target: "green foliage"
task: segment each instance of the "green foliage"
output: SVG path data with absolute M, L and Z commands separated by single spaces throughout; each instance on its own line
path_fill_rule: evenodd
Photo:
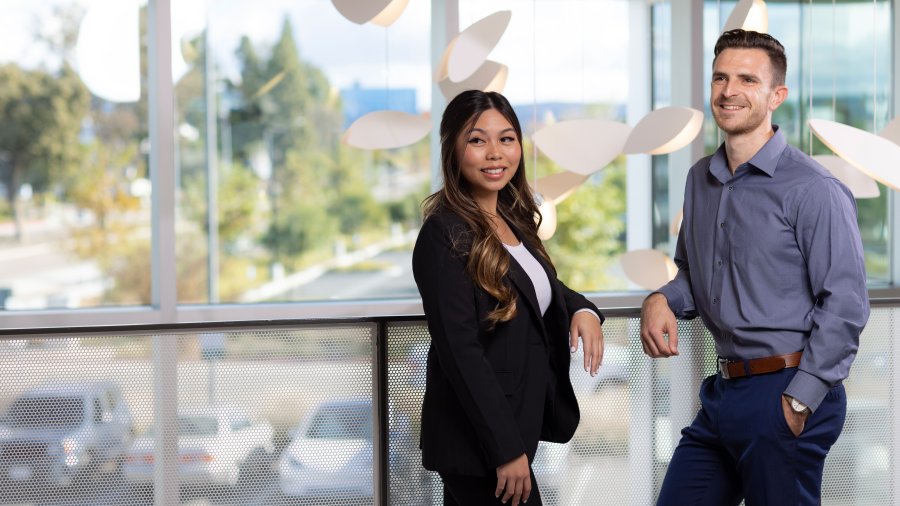
M 95 141 L 83 147 L 84 152 L 78 172 L 70 175 L 67 181 L 68 195 L 72 202 L 81 209 L 90 211 L 94 218 L 96 227 L 100 230 L 105 230 L 108 223 L 118 215 L 139 209 L 140 203 L 139 199 L 131 195 L 127 178 L 123 172 L 135 158 L 136 148 L 133 144 L 119 150 L 113 145 Z
M 263 244 L 268 248 L 274 260 L 288 266 L 295 266 L 296 261 L 301 254 L 333 239 L 337 225 L 335 218 L 320 206 L 307 204 L 302 201 L 292 202 L 290 207 L 281 210 L 274 216 L 268 229 L 262 239 Z
M 242 238 L 253 238 L 247 235 L 256 233 L 256 225 L 260 216 L 257 196 L 263 191 L 263 184 L 252 172 L 241 166 L 220 167 L 219 182 L 217 193 L 218 219 L 218 232 L 223 248 L 227 249 Z M 208 234 L 207 186 L 205 174 L 195 174 L 184 177 L 182 207 L 187 218 L 201 227 L 204 232 Z
M 584 183 L 570 196 L 556 207 L 558 227 L 555 235 L 545 243 L 557 269 L 559 278 L 574 290 L 585 291 L 607 290 L 622 288 L 608 273 L 615 260 L 624 252 L 625 214 L 625 160 L 621 158 Z
M 0 172 L 7 190 L 7 198 L 17 225 L 17 236 L 21 236 L 16 198 L 22 184 L 30 183 L 37 193 L 48 188 L 48 182 L 66 173 L 78 164 L 80 153 L 78 135 L 89 107 L 89 93 L 78 77 L 68 66 L 64 66 L 56 75 L 42 70 L 25 70 L 14 64 L 0 65 L 0 164 Z
M 346 167 L 337 163 L 338 137 L 342 117 L 339 102 L 330 99 L 330 85 L 321 70 L 301 60 L 290 22 L 286 17 L 279 38 L 267 59 L 244 37 L 236 53 L 243 69 L 240 86 L 234 86 L 242 95 L 242 106 L 231 115 L 235 156 L 246 161 L 261 148 L 271 159 L 272 171 L 267 190 L 270 203 L 270 223 L 261 241 L 269 250 L 272 259 L 291 266 L 308 249 L 321 246 L 341 232 L 351 234 L 361 226 L 383 220 L 384 212 L 374 205 L 365 185 Z

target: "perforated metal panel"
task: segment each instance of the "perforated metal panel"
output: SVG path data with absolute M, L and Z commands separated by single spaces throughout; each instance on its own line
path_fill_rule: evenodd
M 643 354 L 640 344 L 638 319 L 613 317 L 604 324 L 606 350 L 600 374 L 592 378 L 583 371 L 583 356 L 580 350 L 572 356 L 571 378 L 581 407 L 582 421 L 573 439 L 566 444 L 541 443 L 533 466 L 545 505 L 653 505 L 681 429 L 691 422 L 697 411 L 699 381 L 715 371 L 715 353 L 712 340 L 700 321 L 679 322 L 679 358 L 653 360 Z M 878 505 L 891 503 L 890 472 L 893 452 L 892 419 L 889 402 L 894 372 L 890 343 L 895 332 L 892 309 L 875 309 L 861 340 L 861 349 L 846 387 L 848 394 L 848 415 L 844 432 L 827 459 L 823 488 L 823 505 Z M 389 331 L 391 374 L 389 381 L 389 397 L 395 408 L 400 407 L 417 423 L 424 383 L 424 362 L 428 347 L 428 334 L 424 324 L 393 326 Z M 434 473 L 409 471 L 404 474 L 391 474 L 391 504 L 442 504 L 441 480 Z M 419 449 L 413 446 L 392 447 L 391 462 L 402 462 L 410 470 L 421 463 Z
M 324 505 L 369 504 L 373 503 L 372 358 L 375 324 L 182 334 L 164 337 L 178 352 L 178 475 L 181 504 L 228 505 L 283 505 L 303 502 Z M 0 425 L 0 504 L 81 505 L 153 505 L 154 438 L 153 367 L 150 336 L 0 341 L 0 409 L 5 414 Z
M 162 342 L 177 349 L 177 379 L 180 503 L 204 505 L 374 504 L 373 462 L 378 450 L 373 444 L 374 352 L 378 324 L 351 325 L 313 325 L 218 332 L 187 331 L 165 336 Z M 153 470 L 154 372 L 151 336 L 108 336 L 0 340 L 0 504 L 69 505 L 153 505 Z M 713 370 L 713 344 L 698 321 L 680 323 L 680 357 L 654 361 L 641 353 L 636 318 L 612 317 L 604 325 L 606 352 L 600 375 L 592 378 L 582 371 L 582 352 L 573 355 L 571 375 L 582 411 L 582 422 L 572 441 L 564 445 L 542 444 L 533 467 L 547 505 L 653 504 L 681 427 L 692 419 L 697 409 L 697 382 Z M 846 387 L 849 401 L 846 429 L 826 460 L 823 505 L 891 505 L 895 423 L 892 392 L 900 377 L 892 359 L 897 309 L 874 309 Z M 390 505 L 442 504 L 442 487 L 438 477 L 422 469 L 418 446 L 420 410 L 429 337 L 424 323 L 420 321 L 387 324 L 388 494 Z

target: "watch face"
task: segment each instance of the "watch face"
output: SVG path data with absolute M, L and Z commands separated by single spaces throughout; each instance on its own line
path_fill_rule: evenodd
M 791 402 L 791 406 L 794 411 L 799 412 L 801 413 L 806 411 L 807 407 L 797 400 L 792 398 Z

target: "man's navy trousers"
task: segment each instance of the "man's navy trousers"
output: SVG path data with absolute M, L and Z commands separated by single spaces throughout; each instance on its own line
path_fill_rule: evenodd
M 815 412 L 810 415 L 799 437 L 795 437 L 786 422 L 782 406 L 782 393 L 796 372 L 797 368 L 788 368 L 772 373 L 724 380 L 718 373 L 705 379 L 700 388 L 701 407 L 693 423 L 682 431 L 682 438 L 674 453 L 661 489 L 657 506 L 719 506 L 738 505 L 743 498 L 747 506 L 818 505 L 825 457 L 842 430 L 846 413 L 846 397 L 843 385 L 833 387 Z

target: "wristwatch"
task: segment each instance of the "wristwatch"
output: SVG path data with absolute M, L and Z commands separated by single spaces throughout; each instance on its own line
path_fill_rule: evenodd
M 795 398 L 791 396 L 787 396 L 790 400 L 791 407 L 795 412 L 800 413 L 806 413 L 810 411 L 808 406 L 803 403 Z

